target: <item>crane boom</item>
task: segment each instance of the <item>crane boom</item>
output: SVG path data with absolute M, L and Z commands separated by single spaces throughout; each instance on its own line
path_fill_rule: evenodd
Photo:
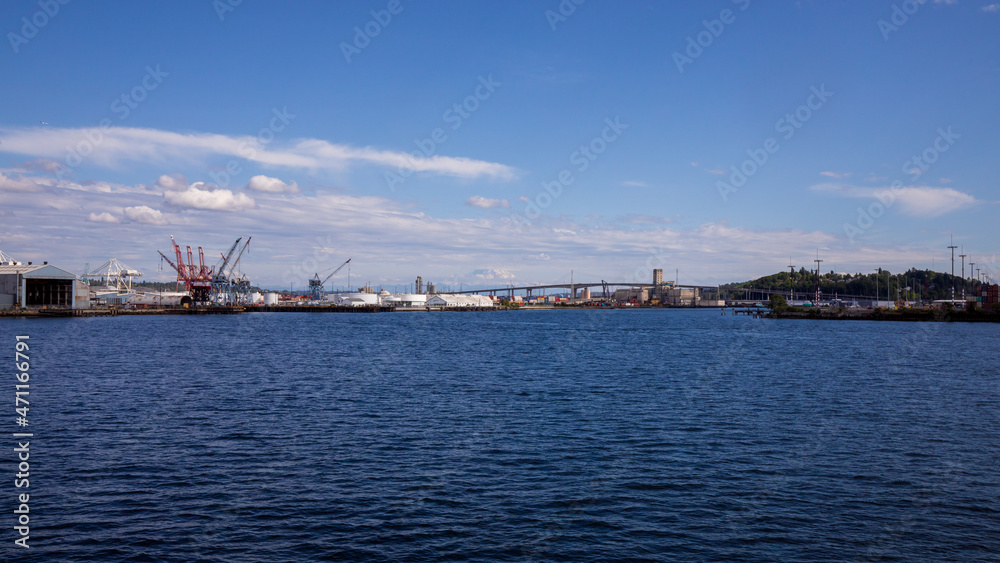
M 325 283 L 337 273 L 352 260 L 350 258 L 347 260 L 339 266 L 329 275 L 322 281 L 321 285 L 325 285 Z
M 220 276 L 223 273 L 239 243 L 242 237 L 238 237 L 233 244 L 226 254 L 222 255 L 222 260 L 215 270 Z
M 229 274 L 230 276 L 234 273 L 239 261 L 241 258 L 244 252 L 248 246 L 252 237 L 248 237 L 247 241 L 244 244 L 230 266 Z
M 198 275 L 198 271 L 195 265 L 191 245 L 186 246 L 188 260 L 187 265 L 192 279 Z
M 171 236 L 172 245 L 175 251 L 177 264 L 174 266 L 180 276 L 186 285 L 190 285 L 190 274 L 187 267 L 184 263 L 182 252 L 180 248 L 176 243 L 173 237 Z
M 199 274 L 202 277 L 210 277 L 210 270 L 206 266 L 205 262 L 205 258 L 203 249 L 200 245 L 198 248 L 199 258 L 199 263 L 200 267 Z

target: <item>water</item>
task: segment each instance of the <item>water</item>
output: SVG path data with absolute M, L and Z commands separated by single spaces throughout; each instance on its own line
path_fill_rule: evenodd
M 31 392 L 31 551 L 13 547 L 12 517 L 5 517 L 2 556 L 56 561 L 272 561 L 324 559 L 358 561 L 857 560 L 1000 560 L 1000 367 L 1000 325 L 762 320 L 720 315 L 717 310 L 353 314 L 267 314 L 209 317 L 135 317 L 2 321 L 3 355 L 13 356 L 13 334 L 30 333 L 34 371 Z M 1 513 L 11 514 L 14 500 L 12 448 L 3 446 Z M 3 426 L 15 430 L 12 411 Z

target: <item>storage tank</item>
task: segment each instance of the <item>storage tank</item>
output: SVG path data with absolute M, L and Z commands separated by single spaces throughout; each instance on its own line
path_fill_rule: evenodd
M 278 305 L 278 293 L 272 292 L 268 292 L 263 295 L 263 305 Z

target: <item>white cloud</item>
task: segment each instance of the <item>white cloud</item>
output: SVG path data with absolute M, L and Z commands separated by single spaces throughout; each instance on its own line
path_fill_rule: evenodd
M 299 286 L 316 272 L 312 259 L 335 265 L 352 256 L 352 278 L 390 286 L 408 283 L 417 275 L 440 282 L 497 283 L 463 275 L 474 267 L 500 266 L 517 273 L 517 280 L 544 283 L 569 280 L 570 270 L 575 268 L 577 280 L 630 282 L 651 280 L 650 268 L 680 269 L 681 283 L 715 284 L 748 279 L 782 270 L 791 256 L 812 259 L 818 247 L 827 263 L 839 270 L 860 271 L 876 266 L 898 269 L 928 264 L 935 250 L 912 243 L 886 242 L 885 246 L 847 247 L 839 233 L 782 229 L 756 230 L 715 222 L 693 227 L 651 223 L 637 228 L 615 220 L 593 224 L 564 217 L 543 216 L 527 225 L 497 212 L 486 217 L 437 217 L 394 198 L 331 193 L 296 198 L 260 193 L 257 205 L 238 213 L 187 213 L 180 217 L 163 212 L 172 224 L 184 224 L 176 233 L 179 244 L 204 246 L 207 255 L 216 256 L 227 249 L 237 235 L 253 235 L 252 249 L 240 264 L 253 281 L 270 288 Z M 168 250 L 170 240 L 165 234 L 135 235 L 135 229 L 104 229 L 100 246 L 65 236 L 96 225 L 80 209 L 100 210 L 125 222 L 125 207 L 159 209 L 167 197 L 189 197 L 196 190 L 216 198 L 234 197 L 203 183 L 164 193 L 150 190 L 93 191 L 53 182 L 42 187 L 66 204 L 56 209 L 31 192 L 0 192 L 0 230 L 4 249 L 28 260 L 43 256 L 57 265 L 74 263 L 84 258 L 93 262 L 107 260 L 106 252 L 146 272 L 157 272 L 158 250 Z M 149 275 L 155 281 L 169 281 L 169 272 Z
M 910 187 L 901 189 L 900 203 L 904 212 L 910 215 L 919 216 L 936 216 L 945 214 L 972 206 L 979 202 L 973 196 L 950 188 Z
M 94 213 L 90 213 L 88 219 L 86 219 L 90 222 L 105 223 L 118 223 L 121 221 L 119 219 L 107 212 L 103 212 L 99 214 Z
M 196 182 L 183 191 L 169 191 L 164 194 L 164 200 L 168 203 L 184 207 L 198 209 L 233 212 L 253 208 L 256 204 L 253 198 L 241 193 L 235 195 L 231 190 L 221 189 L 212 189 L 202 182 Z
M 655 216 L 647 214 L 630 214 L 625 216 L 621 219 L 622 223 L 633 225 L 645 225 L 668 224 L 673 222 L 673 219 L 666 217 Z
M 1000 3 L 993 3 L 983 7 L 982 10 L 983 12 L 992 13 L 1000 12 Z
M 245 189 L 252 191 L 267 193 L 286 193 L 295 194 L 301 191 L 298 186 L 293 180 L 291 183 L 286 183 L 278 179 L 262 175 L 258 175 L 251 178 Z
M 689 164 L 694 167 L 698 168 L 705 172 L 709 174 L 716 175 L 722 175 L 727 174 L 725 170 L 718 168 L 709 168 L 696 161 Z
M 22 169 L 52 173 L 57 172 L 65 166 L 63 164 L 50 159 L 41 158 L 26 162 L 19 165 Z
M 170 174 L 168 175 L 161 175 L 156 181 L 155 186 L 166 191 L 179 190 L 187 189 L 188 185 L 186 178 L 180 174 Z
M 25 178 L 23 176 L 16 178 L 11 178 L 0 173 L 0 191 L 25 192 L 30 192 L 42 190 L 42 186 L 33 180 Z
M 232 136 L 204 133 L 182 133 L 153 129 L 122 127 L 113 127 L 106 130 L 58 128 L 0 128 L 0 145 L 4 152 L 62 160 L 67 158 L 66 148 L 91 138 L 101 138 L 84 159 L 87 163 L 110 167 L 121 161 L 139 161 L 159 164 L 179 160 L 195 162 L 203 160 L 205 156 L 218 155 L 243 159 L 266 165 L 305 169 L 340 169 L 353 164 L 360 163 L 470 178 L 487 177 L 510 179 L 515 178 L 515 169 L 502 164 L 460 157 L 412 155 L 401 151 L 382 150 L 370 147 L 354 147 L 318 139 L 304 139 L 282 146 L 277 142 L 262 144 L 253 136 Z
M 819 174 L 821 175 L 837 179 L 841 178 L 848 177 L 852 174 L 848 173 L 841 173 L 830 171 L 823 171 Z
M 145 206 L 134 206 L 132 207 L 125 207 L 124 212 L 125 218 L 132 222 L 144 224 L 157 225 L 164 225 L 169 224 L 161 211 Z
M 979 202 L 972 195 L 950 188 L 941 188 L 925 186 L 915 186 L 896 188 L 873 188 L 834 184 L 821 184 L 810 187 L 813 191 L 834 193 L 846 197 L 882 200 L 887 205 L 898 205 L 904 214 L 920 217 L 935 217 L 966 208 Z
M 466 205 L 485 209 L 496 208 L 510 208 L 509 202 L 505 199 L 497 199 L 487 198 L 480 196 L 473 196 L 465 201 Z
M 640 181 L 625 181 L 620 184 L 624 187 L 646 187 L 649 185 L 644 182 Z

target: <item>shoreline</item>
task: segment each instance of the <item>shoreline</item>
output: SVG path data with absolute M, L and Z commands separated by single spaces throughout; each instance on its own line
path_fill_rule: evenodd
M 1000 312 L 953 310 L 920 309 L 884 310 L 864 310 L 860 311 L 844 310 L 829 310 L 818 309 L 806 311 L 770 311 L 762 312 L 761 318 L 776 319 L 863 321 L 922 322 L 954 322 L 995 323 L 1000 322 Z
M 751 309 L 736 307 L 666 307 L 634 306 L 596 307 L 548 305 L 510 308 L 462 308 L 420 307 L 404 308 L 377 306 L 356 307 L 338 306 L 232 306 L 145 308 L 129 309 L 123 308 L 67 309 L 10 309 L 0 310 L 0 318 L 85 318 L 117 316 L 206 315 L 228 315 L 252 313 L 372 313 L 455 312 L 474 312 L 582 310 L 722 310 L 724 317 L 728 308 L 732 315 L 744 314 L 763 319 L 803 320 L 924 322 L 955 322 L 1000 323 L 1000 312 L 920 309 L 887 310 L 816 309 L 775 311 L 768 309 Z

